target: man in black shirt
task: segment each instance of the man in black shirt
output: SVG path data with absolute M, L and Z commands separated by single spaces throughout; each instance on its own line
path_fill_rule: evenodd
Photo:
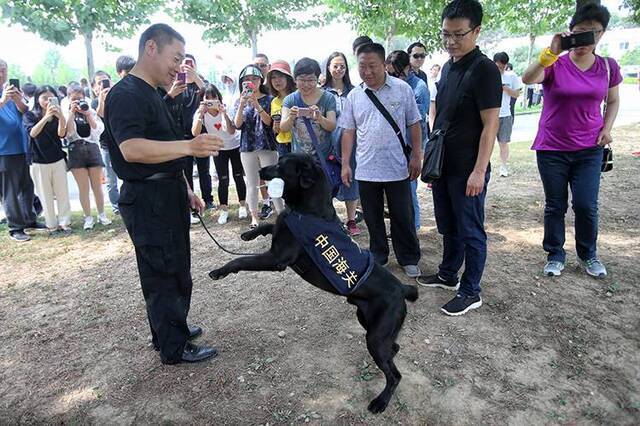
M 105 108 L 105 121 L 108 134 L 108 146 L 114 170 L 123 183 L 119 200 L 120 213 L 135 247 L 138 268 L 154 345 L 159 350 L 162 363 L 169 364 L 198 361 L 217 355 L 216 348 L 192 345 L 188 340 L 202 333 L 199 327 L 189 327 L 187 323 L 192 287 L 190 271 L 189 207 L 203 211 L 204 205 L 187 186 L 184 175 L 184 158 L 216 156 L 223 143 L 219 138 L 205 134 L 190 140 L 184 140 L 182 130 L 175 125 L 157 88 L 171 84 L 179 71 L 184 55 L 184 38 L 166 24 L 154 24 L 141 35 L 138 62 L 130 72 L 108 92 Z
M 443 67 L 436 100 L 436 115 L 434 129 L 446 128 L 445 122 L 450 122 L 445 138 L 442 177 L 433 183 L 434 209 L 438 230 L 443 236 L 443 259 L 437 274 L 418 277 L 418 283 L 424 286 L 444 288 L 458 291 L 456 296 L 441 308 L 444 313 L 450 315 L 461 315 L 482 305 L 480 283 L 486 260 L 486 234 L 484 228 L 484 202 L 490 174 L 489 162 L 498 128 L 498 118 L 502 95 L 500 74 L 494 63 L 480 52 L 476 45 L 482 19 L 482 8 L 477 0 L 454 0 L 445 7 L 442 16 L 442 38 L 451 58 Z M 464 261 L 465 270 L 459 282 L 457 275 Z M 461 83 L 468 70 L 470 77 Z

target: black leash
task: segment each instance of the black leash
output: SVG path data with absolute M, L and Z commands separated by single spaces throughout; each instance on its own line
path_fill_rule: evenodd
M 231 251 L 224 248 L 213 236 L 208 229 L 204 222 L 203 218 L 202 218 L 197 210 L 192 210 L 193 213 L 199 220 L 206 232 L 209 236 L 219 248 L 225 252 L 233 255 L 242 256 L 253 256 L 261 254 L 259 253 L 240 253 Z

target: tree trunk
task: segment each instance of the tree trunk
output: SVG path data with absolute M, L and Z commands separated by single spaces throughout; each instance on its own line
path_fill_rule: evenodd
M 258 52 L 257 47 L 257 35 L 255 32 L 251 32 L 249 35 L 251 45 L 252 53 L 252 60 L 255 58 Z
M 530 42 L 529 47 L 527 60 L 527 64 L 530 64 L 532 61 L 532 56 L 536 38 L 536 35 L 531 33 L 529 36 Z
M 92 42 L 93 36 L 92 31 L 87 33 L 83 34 L 86 51 L 87 59 L 87 69 L 88 73 L 87 77 L 90 82 L 92 81 L 94 72 L 95 72 L 93 54 Z

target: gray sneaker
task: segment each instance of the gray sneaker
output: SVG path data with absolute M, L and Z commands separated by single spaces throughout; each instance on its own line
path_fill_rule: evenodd
M 403 268 L 406 275 L 411 278 L 416 278 L 420 276 L 421 272 L 418 266 L 416 265 L 404 265 Z
M 543 274 L 546 276 L 560 276 L 562 271 L 563 270 L 565 266 L 563 262 L 557 261 L 548 261 L 544 267 L 543 270 Z
M 584 261 L 578 257 L 578 262 L 581 266 L 585 268 L 586 272 L 591 276 L 597 278 L 604 278 L 608 275 L 605 267 L 603 263 L 599 259 L 595 258 Z

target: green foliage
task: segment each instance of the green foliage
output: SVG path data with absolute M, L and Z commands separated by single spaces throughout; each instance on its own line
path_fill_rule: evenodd
M 621 65 L 640 65 L 640 46 L 633 48 L 633 50 L 629 50 L 620 58 L 619 63 Z
M 441 12 L 447 2 L 446 0 L 434 0 L 430 1 L 418 0 L 407 0 L 400 2 L 387 2 L 371 0 L 324 0 L 337 16 L 348 21 L 358 34 L 367 35 L 384 40 L 385 44 L 389 47 L 394 36 L 403 36 L 413 40 L 419 40 L 426 45 L 428 52 L 433 52 L 442 46 L 439 35 L 441 24 L 440 20 Z
M 20 80 L 21 84 L 23 84 L 28 81 L 27 75 L 18 64 L 8 64 L 8 70 L 9 78 L 15 78 Z
M 534 38 L 538 36 L 554 32 L 558 32 L 567 28 L 569 20 L 575 10 L 575 0 L 558 0 L 551 2 L 547 0 L 529 0 L 525 1 L 517 0 L 498 0 L 487 5 L 488 13 L 495 17 L 496 25 L 502 28 L 511 35 L 526 35 Z
M 514 71 L 518 76 L 522 76 L 529 64 L 528 58 L 529 46 L 520 46 L 511 51 L 507 50 L 507 54 L 508 54 L 510 58 L 510 62 L 514 67 Z M 533 47 L 532 56 L 533 58 L 537 57 L 540 53 L 541 49 L 536 46 Z
M 67 45 L 78 36 L 83 36 L 90 41 L 95 33 L 108 34 L 120 37 L 130 36 L 140 24 L 148 22 L 147 16 L 161 4 L 161 0 L 139 0 L 131 1 L 109 0 L 27 0 L 0 0 L 0 8 L 2 12 L 2 17 L 13 24 L 19 24 L 29 31 L 34 32 L 44 39 L 60 45 Z M 88 50 L 87 57 L 89 66 L 88 73 L 94 72 L 91 68 L 93 63 L 92 52 Z
M 54 49 L 53 49 L 46 52 L 43 62 L 37 65 L 31 77 L 33 82 L 38 85 L 49 84 L 56 87 L 60 85 L 67 85 L 70 81 L 79 80 L 80 71 L 76 69 L 72 69 L 63 59 L 59 51 Z
M 320 17 L 316 16 L 304 19 L 300 16 L 296 16 L 296 12 L 303 12 L 318 4 L 311 0 L 241 0 L 182 0 L 177 18 L 187 22 L 196 23 L 205 27 L 203 37 L 213 43 L 218 42 L 231 42 L 239 45 L 252 46 L 255 52 L 258 36 L 267 30 L 282 30 L 312 26 L 320 23 Z
M 637 24 L 640 24 L 640 0 L 624 0 L 623 4 L 625 8 L 627 8 L 630 12 L 630 19 Z

